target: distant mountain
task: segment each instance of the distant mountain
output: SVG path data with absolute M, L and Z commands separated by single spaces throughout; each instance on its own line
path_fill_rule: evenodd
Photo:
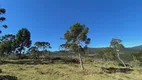
M 132 49 L 141 50 L 142 50 L 142 45 L 138 46 L 132 47 Z
M 128 48 L 123 49 L 122 52 L 125 53 L 134 53 L 138 52 L 142 50 L 142 45 L 138 46 L 136 46 Z M 90 48 L 88 49 L 89 53 L 97 53 L 103 49 L 105 48 L 103 47 L 101 48 Z
M 126 48 L 124 49 L 120 52 L 127 53 L 135 53 L 141 51 L 141 49 L 136 49 L 130 48 Z M 88 51 L 90 53 L 98 53 L 103 49 L 105 48 L 89 48 Z
M 138 46 L 136 46 L 123 49 L 121 52 L 128 54 L 126 53 L 130 54 L 128 53 L 132 54 L 130 53 L 135 53 L 141 51 L 142 51 L 142 45 Z M 88 48 L 87 53 L 92 54 L 96 54 L 98 53 L 103 49 L 106 47 L 100 47 L 102 48 Z M 66 56 L 70 54 L 68 53 L 59 51 L 55 51 L 51 53 L 53 54 L 52 55 L 60 56 L 63 55 L 65 56 L 66 54 Z

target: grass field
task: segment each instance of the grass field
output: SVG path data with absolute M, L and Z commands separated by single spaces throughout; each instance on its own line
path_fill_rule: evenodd
M 118 67 L 116 64 L 103 62 L 101 61 L 96 60 L 92 62 L 88 61 L 85 61 L 84 66 L 85 66 L 85 70 L 83 71 L 81 71 L 79 67 L 80 67 L 79 64 L 65 64 L 61 63 L 49 64 L 39 64 L 35 65 L 19 64 L 6 64 L 0 65 L 1 70 L 2 68 L 2 73 L 0 73 L 0 75 L 8 75 L 15 76 L 19 79 L 17 80 L 142 80 L 142 70 L 138 69 L 140 68 L 135 68 L 133 72 L 129 73 L 117 73 L 109 74 L 102 71 L 101 67 Z

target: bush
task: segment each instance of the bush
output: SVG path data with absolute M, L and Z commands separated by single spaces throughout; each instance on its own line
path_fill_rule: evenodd
M 114 49 L 112 48 L 107 47 L 107 48 L 102 49 L 99 53 L 99 54 L 103 60 L 107 61 L 111 61 L 116 59 L 116 55 Z
M 29 56 L 25 54 L 19 54 L 15 55 L 18 56 L 18 59 L 29 59 Z
M 141 62 L 142 62 L 142 51 L 141 51 L 137 53 L 134 53 L 132 56 L 134 57 Z
M 19 57 L 14 54 L 10 54 L 10 56 L 9 54 L 7 58 L 10 59 L 14 60 L 19 59 L 17 58 Z
M 33 60 L 39 59 L 39 53 L 35 52 L 32 52 L 28 54 L 28 55 L 30 59 L 35 59 Z
M 140 67 L 141 62 L 139 60 L 138 61 L 134 55 L 133 57 L 133 61 L 130 62 L 130 65 L 133 67 Z
M 50 59 L 54 62 L 57 61 L 55 62 L 60 62 L 61 61 L 65 63 L 74 63 L 79 64 L 80 63 L 78 59 L 66 57 L 53 57 Z

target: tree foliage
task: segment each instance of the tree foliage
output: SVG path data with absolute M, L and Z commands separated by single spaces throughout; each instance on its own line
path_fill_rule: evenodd
M 82 60 L 81 55 L 80 53 L 86 49 L 87 45 L 90 43 L 91 39 L 87 37 L 87 35 L 89 30 L 90 29 L 83 24 L 77 23 L 76 23 L 70 27 L 70 30 L 67 30 L 65 34 L 64 35 L 64 39 L 66 40 L 65 44 L 62 44 L 61 47 L 66 48 L 76 53 L 78 53 L 81 67 L 81 69 L 85 69 L 84 68 Z
M 87 37 L 88 31 L 90 29 L 83 24 L 82 26 L 80 23 L 76 23 L 70 27 L 70 30 L 67 30 L 65 34 L 64 35 L 65 41 L 66 39 L 66 43 L 61 45 L 63 47 L 70 49 L 75 52 L 79 52 L 77 51 L 81 50 L 81 48 L 86 48 L 89 43 L 90 43 L 91 39 Z
M 15 35 L 11 34 L 7 34 L 3 36 L 2 37 L 0 40 L 0 42 L 7 41 L 12 41 L 12 43 L 15 39 Z
M 6 13 L 6 9 L 2 8 L 0 8 L 0 21 L 1 22 L 5 21 L 7 19 L 5 17 L 1 16 L 2 15 Z M 0 26 L 6 28 L 7 28 L 7 25 L 3 24 L 3 25 Z M 2 32 L 0 29 L 0 34 Z
M 3 38 L 0 39 L 0 50 L 1 54 L 4 54 L 2 55 L 6 54 L 13 53 L 11 52 L 15 50 L 14 40 L 15 42 L 15 35 L 9 34 L 6 35 L 1 37 Z
M 122 45 L 124 44 L 121 44 L 122 40 L 114 38 L 113 38 L 110 43 L 110 47 L 116 49 L 116 50 L 120 50 L 126 48 Z
M 24 48 L 29 48 L 31 45 L 31 41 L 32 43 L 31 39 L 31 35 L 29 31 L 27 30 L 29 29 L 23 28 L 21 30 L 20 29 L 16 35 L 16 39 L 15 44 L 17 46 L 16 50 L 21 54 L 22 50 L 26 49 Z
M 38 49 L 40 49 L 45 50 L 49 48 L 51 48 L 51 46 L 49 42 L 41 42 L 39 41 L 34 44 Z
M 41 42 L 39 41 L 34 44 L 36 48 L 37 46 L 38 49 L 41 53 L 42 56 L 46 57 L 46 53 L 48 53 L 49 56 L 50 54 L 48 51 L 49 48 L 50 50 L 51 46 L 49 42 Z M 40 50 L 41 50 L 42 51 L 40 51 Z
M 116 55 L 114 49 L 109 47 L 107 47 L 103 49 L 98 53 L 101 55 L 102 59 L 107 60 L 105 61 L 115 60 L 116 59 Z
M 33 59 L 38 59 L 39 57 L 39 51 L 37 47 L 34 46 L 30 48 L 29 47 L 28 52 L 29 56 Z

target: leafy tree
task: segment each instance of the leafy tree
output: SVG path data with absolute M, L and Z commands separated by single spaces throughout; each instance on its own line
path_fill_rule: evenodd
M 14 40 L 15 42 L 15 35 L 9 34 L 8 34 L 4 36 L 3 35 L 0 41 L 0 50 L 1 54 L 4 54 L 2 55 L 6 54 L 13 53 L 11 52 L 15 50 Z
M 39 48 L 39 49 L 46 50 L 47 48 L 51 48 L 50 43 L 48 42 L 39 42 L 39 41 L 35 43 L 35 46 Z
M 67 51 L 71 48 L 69 48 L 69 44 L 62 44 L 59 46 L 59 50 L 63 51 Z
M 120 57 L 120 50 L 126 48 L 122 45 L 124 44 L 121 44 L 122 40 L 113 38 L 110 43 L 110 47 L 112 48 L 116 51 L 118 59 L 119 59 L 124 66 L 125 68 L 126 66 L 124 62 Z
M 1 57 L 7 55 L 7 52 L 8 54 L 11 50 L 11 46 L 9 42 L 4 41 L 4 43 L 3 41 L 0 45 L 0 51 L 1 55 L 0 53 Z
M 2 8 L 0 8 L 0 15 L 2 15 L 6 13 L 6 9 Z M 2 22 L 6 20 L 6 18 L 2 16 L 0 16 L 0 22 Z M 5 25 L 1 25 L 2 27 L 7 28 L 7 25 L 3 24 Z M 2 32 L 0 29 L 0 34 Z
M 29 47 L 28 52 L 32 59 L 38 59 L 39 57 L 39 51 L 37 47 L 34 46 L 30 48 Z
M 11 34 L 6 34 L 4 37 L 3 35 L 0 41 L 2 42 L 3 41 L 14 41 L 15 39 L 15 35 Z
M 89 30 L 90 29 L 83 24 L 82 26 L 80 23 L 76 23 L 70 27 L 70 30 L 67 30 L 65 34 L 64 33 L 64 38 L 66 41 L 67 42 L 63 45 L 61 45 L 65 48 L 69 49 L 74 52 L 77 53 L 78 53 L 79 58 L 82 71 L 83 69 L 84 71 L 84 68 L 81 56 L 82 49 L 85 49 L 83 48 L 88 47 L 86 46 L 90 43 L 91 39 L 87 37 L 87 35 Z
M 46 50 L 49 48 L 51 48 L 51 46 L 49 42 L 39 42 L 39 41 L 35 43 L 35 46 L 39 48 L 39 49 Z
M 16 35 L 16 39 L 15 44 L 17 47 L 16 46 L 16 51 L 20 53 L 21 54 L 24 49 L 25 51 L 25 48 L 29 48 L 31 45 L 31 36 L 30 31 L 27 30 L 29 29 L 23 28 L 21 30 L 20 29 Z
M 34 44 L 37 48 L 42 50 L 43 54 L 48 51 L 46 50 L 52 47 L 51 46 L 49 42 L 38 42 L 40 41 L 37 42 Z

